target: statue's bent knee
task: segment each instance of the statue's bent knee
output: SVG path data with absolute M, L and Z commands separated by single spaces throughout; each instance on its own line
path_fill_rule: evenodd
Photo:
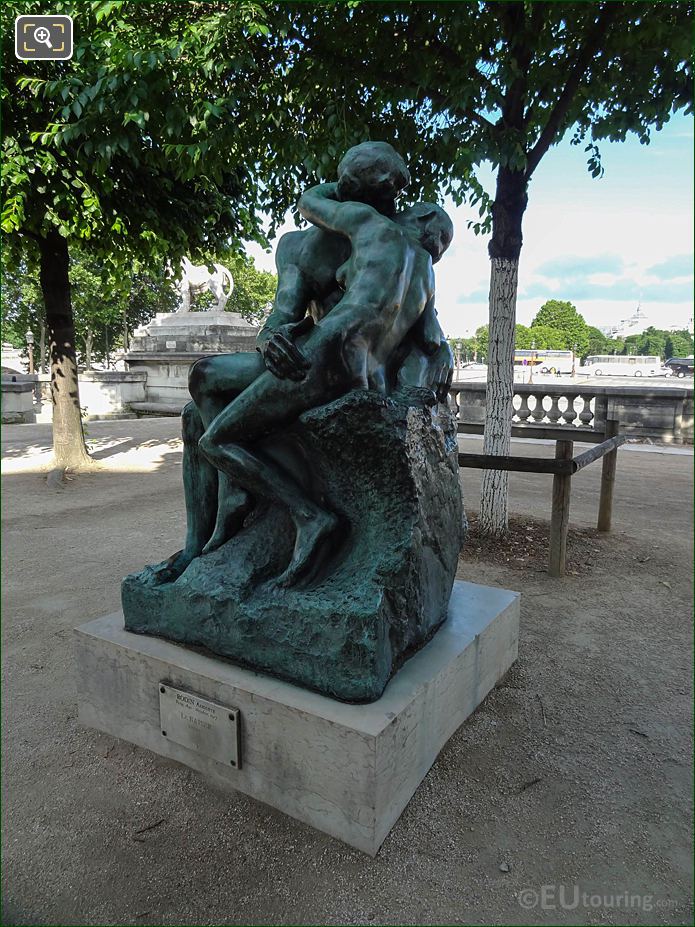
M 211 358 L 202 358 L 194 362 L 189 373 L 188 383 L 189 391 L 194 400 L 197 400 L 204 391 L 206 381 L 208 380 L 210 375 Z
M 194 402 L 189 402 L 182 411 L 182 436 L 185 443 L 197 443 L 205 430 L 199 411 Z

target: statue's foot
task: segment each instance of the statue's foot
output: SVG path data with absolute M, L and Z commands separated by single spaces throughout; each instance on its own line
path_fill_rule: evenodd
M 252 507 L 252 502 L 246 493 L 236 493 L 220 504 L 213 534 L 204 547 L 202 553 L 207 554 L 217 549 L 233 537 L 240 530 L 247 515 Z
M 148 567 L 149 572 L 154 584 L 157 585 L 172 582 L 179 578 L 197 555 L 196 554 L 185 550 L 181 550 L 172 555 L 171 557 L 161 563 Z
M 287 569 L 279 578 L 279 585 L 286 587 L 294 585 L 301 579 L 307 579 L 315 569 L 321 553 L 321 545 L 327 541 L 337 528 L 339 523 L 337 517 L 327 512 L 319 512 L 313 518 L 297 527 L 297 531 L 293 557 Z

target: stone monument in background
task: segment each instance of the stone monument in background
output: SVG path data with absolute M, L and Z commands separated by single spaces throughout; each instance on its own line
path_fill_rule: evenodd
M 125 360 L 127 371 L 146 374 L 145 389 L 145 401 L 130 404 L 135 411 L 165 414 L 180 414 L 189 398 L 188 379 L 191 366 L 198 360 L 209 355 L 253 351 L 259 328 L 246 321 L 240 314 L 224 310 L 233 290 L 233 279 L 230 271 L 222 265 L 215 263 L 213 273 L 204 265 L 193 265 L 187 258 L 183 258 L 179 284 L 180 306 L 174 313 L 158 314 L 148 323 L 134 331 Z M 204 311 L 193 311 L 195 297 L 208 290 L 216 300 L 214 307 Z

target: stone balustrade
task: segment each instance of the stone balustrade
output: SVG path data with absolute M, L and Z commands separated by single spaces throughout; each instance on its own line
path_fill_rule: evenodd
M 606 419 L 620 422 L 620 433 L 630 436 L 649 438 L 669 443 L 693 444 L 693 387 L 607 386 L 575 381 L 569 384 L 514 384 L 514 424 L 518 429 L 530 428 L 555 430 L 559 428 L 604 434 Z M 120 418 L 139 410 L 146 398 L 146 376 L 143 372 L 94 371 L 80 374 L 81 401 L 87 418 Z M 2 379 L 3 422 L 50 421 L 50 378 L 47 374 L 30 377 L 18 374 L 14 381 Z M 485 418 L 485 382 L 452 383 L 449 402 L 455 411 L 462 431 L 482 429 Z M 180 400 L 168 412 L 176 415 L 187 396 L 182 387 Z M 37 402 L 39 391 L 42 401 Z
M 693 387 L 605 386 L 597 386 L 592 382 L 573 381 L 569 384 L 514 384 L 514 407 L 513 424 L 520 427 L 583 429 L 599 433 L 604 433 L 606 420 L 614 420 L 620 422 L 620 433 L 638 437 L 647 437 L 668 443 L 693 443 Z M 482 426 L 485 419 L 485 382 L 453 382 L 450 392 L 450 401 L 463 431 L 469 426 Z

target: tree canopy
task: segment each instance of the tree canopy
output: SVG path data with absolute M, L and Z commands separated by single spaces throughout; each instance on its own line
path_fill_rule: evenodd
M 586 355 L 618 353 L 622 346 L 621 342 L 615 341 L 615 342 L 597 328 L 592 326 L 587 326 L 587 338 Z
M 268 79 L 263 79 L 261 56 L 248 51 L 248 41 L 265 30 L 263 5 L 259 3 L 181 5 L 173 3 L 55 3 L 53 11 L 74 16 L 76 42 L 72 61 L 60 64 L 17 61 L 9 48 L 15 14 L 41 10 L 40 0 L 3 4 L 5 78 L 2 90 L 4 133 L 3 182 L 6 190 L 1 229 L 41 236 L 55 228 L 62 237 L 83 239 L 112 259 L 122 251 L 177 260 L 183 254 L 202 250 L 218 240 L 262 238 L 260 217 L 270 202 L 268 188 L 271 129 L 276 127 L 267 105 Z
M 261 240 L 263 215 L 279 220 L 311 178 L 330 179 L 346 147 L 370 137 L 394 140 L 408 158 L 413 180 L 409 196 L 451 196 L 480 202 L 479 231 L 491 230 L 491 201 L 476 180 L 476 166 L 484 162 L 533 174 L 545 151 L 573 126 L 575 143 L 587 142 L 589 170 L 600 173 L 598 142 L 620 140 L 633 131 L 645 144 L 675 109 L 691 105 L 690 3 L 585 3 L 263 3 L 250 0 L 232 4 L 55 2 L 54 11 L 74 16 L 76 44 L 72 61 L 57 64 L 18 62 L 10 47 L 14 15 L 42 9 L 40 0 L 4 3 L 5 69 L 3 89 L 5 202 L 2 229 L 41 232 L 54 225 L 64 234 L 103 242 L 109 254 L 124 246 L 173 255 L 208 245 L 212 235 Z M 516 120 L 503 112 L 506 99 L 524 90 Z
M 457 203 L 466 199 L 481 204 L 476 231 L 492 231 L 492 202 L 479 185 L 475 168 L 484 162 L 522 173 L 528 182 L 546 151 L 572 129 L 574 143 L 586 145 L 588 170 L 596 177 L 601 173 L 599 142 L 620 141 L 633 131 L 645 145 L 675 110 L 692 106 L 690 51 L 691 5 L 683 2 L 527 3 L 515 2 L 403 3 L 283 3 L 271 7 L 269 45 L 286 51 L 285 69 L 294 94 L 301 94 L 307 142 L 306 168 L 320 176 L 331 176 L 344 148 L 367 137 L 397 139 L 411 166 L 413 196 L 451 195 Z
M 159 275 L 135 267 L 132 275 L 124 276 L 115 273 L 112 266 L 76 246 L 71 255 L 69 272 L 76 336 L 76 351 L 82 363 L 88 364 L 88 354 L 95 360 L 102 360 L 115 349 L 124 347 L 124 329 L 131 331 L 137 326 L 148 321 L 158 312 L 174 311 L 178 304 L 178 297 L 172 281 L 163 268 Z M 36 362 L 38 368 L 45 359 L 45 322 L 42 297 L 38 283 L 38 259 L 34 248 L 26 248 L 18 263 L 15 256 L 4 250 L 2 257 L 3 280 L 1 314 L 3 339 L 18 347 L 24 347 L 28 328 L 36 335 Z
M 663 330 L 650 326 L 643 333 L 627 336 L 624 340 L 623 350 L 619 353 L 642 355 L 658 355 L 665 359 L 675 356 L 693 356 L 693 335 L 686 329 L 673 331 Z
M 601 174 L 599 143 L 635 133 L 644 144 L 675 110 L 691 106 L 690 3 L 605 2 L 331 3 L 137 3 L 55 1 L 51 11 L 74 16 L 76 44 L 72 61 L 58 63 L 17 62 L 11 46 L 14 16 L 43 10 L 40 0 L 13 1 L 1 6 L 5 79 L 2 89 L 4 206 L 0 225 L 13 243 L 21 234 L 33 237 L 41 251 L 41 282 L 51 342 L 56 410 L 66 448 L 79 425 L 68 251 L 77 241 L 111 263 L 200 255 L 242 238 L 264 240 L 263 214 L 271 215 L 271 230 L 307 183 L 333 178 L 340 157 L 348 146 L 368 138 L 389 139 L 406 155 L 413 178 L 408 197 L 435 198 L 444 194 L 479 205 L 475 231 L 489 233 L 493 275 L 503 268 L 493 260 L 518 261 L 528 184 L 547 150 L 571 130 L 575 144 L 585 144 L 590 172 Z M 501 424 L 511 419 L 511 358 L 517 273 L 510 263 L 506 285 L 491 287 L 492 346 L 499 354 L 491 368 L 491 380 L 506 376 L 504 389 L 494 390 L 500 454 L 509 438 Z M 482 189 L 477 170 L 486 161 L 498 168 L 495 198 Z
M 54 449 L 59 465 L 81 466 L 86 460 L 79 410 L 74 317 L 69 278 L 69 250 L 79 244 L 106 265 L 132 267 L 132 260 L 176 265 L 184 253 L 194 256 L 247 239 L 263 240 L 263 210 L 279 215 L 295 191 L 283 168 L 297 159 L 302 144 L 296 131 L 279 131 L 275 108 L 268 101 L 278 96 L 281 74 L 268 58 L 263 40 L 268 31 L 264 6 L 252 0 L 231 4 L 56 2 L 51 12 L 72 14 L 75 24 L 74 58 L 63 63 L 18 62 L 11 47 L 15 15 L 43 11 L 39 0 L 5 3 L 0 10 L 5 71 L 1 94 L 4 133 L 2 174 L 3 208 L 0 225 L 17 262 L 26 237 L 38 245 L 41 286 L 51 347 Z
M 548 301 L 541 307 L 531 323 L 531 331 L 536 333 L 535 337 L 539 338 L 548 337 L 547 333 L 549 329 L 561 335 L 561 343 L 546 346 L 560 349 L 573 350 L 580 355 L 584 355 L 587 351 L 589 340 L 588 327 L 583 317 L 571 302 L 552 299 Z
M 533 347 L 538 350 L 573 350 L 567 345 L 575 342 L 583 347 L 575 353 L 581 357 L 600 354 L 634 355 L 658 355 L 665 359 L 674 356 L 692 356 L 694 344 L 693 335 L 687 329 L 663 330 L 650 327 L 642 333 L 628 336 L 623 339 L 611 339 L 597 328 L 586 325 L 582 315 L 569 302 L 552 300 L 545 304 L 537 314 L 531 326 L 515 325 L 514 348 L 529 350 Z M 450 343 L 460 354 L 478 352 L 481 358 L 487 358 L 489 338 L 489 327 L 485 325 L 478 328 L 473 339 L 450 339 Z M 582 329 L 582 324 L 586 331 L 585 341 L 572 341 Z M 539 317 L 549 319 L 549 324 L 538 324 Z

